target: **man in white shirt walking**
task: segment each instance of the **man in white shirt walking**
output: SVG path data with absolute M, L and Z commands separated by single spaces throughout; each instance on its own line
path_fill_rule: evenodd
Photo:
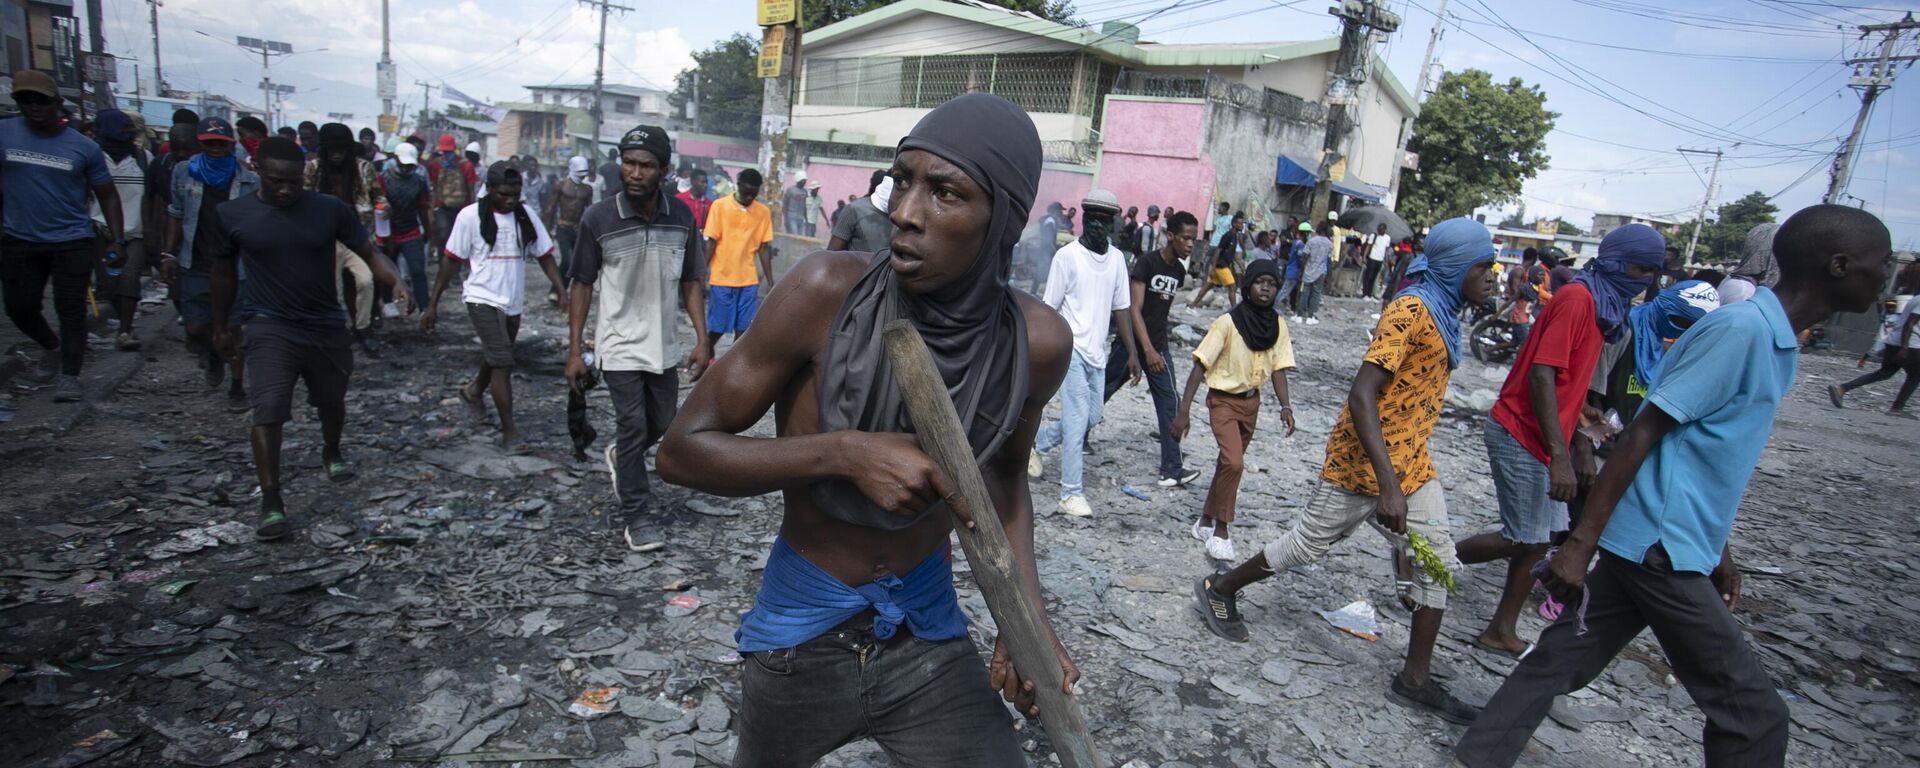
M 1132 328 L 1125 313 L 1131 306 L 1125 255 L 1108 241 L 1120 210 L 1116 197 L 1109 191 L 1095 189 L 1083 200 L 1084 218 L 1081 237 L 1057 250 L 1051 265 L 1044 295 L 1045 303 L 1063 315 L 1072 331 L 1074 349 L 1065 382 L 1061 385 L 1062 420 L 1045 424 L 1038 434 L 1029 465 L 1029 476 L 1038 477 L 1043 469 L 1041 454 L 1058 445 L 1064 446 L 1061 468 L 1061 510 L 1077 518 L 1092 515 L 1083 490 L 1083 455 L 1086 436 L 1099 420 L 1104 399 L 1105 369 L 1110 363 L 1108 340 L 1109 328 L 1117 328 L 1122 338 L 1129 381 L 1136 384 L 1141 376 Z

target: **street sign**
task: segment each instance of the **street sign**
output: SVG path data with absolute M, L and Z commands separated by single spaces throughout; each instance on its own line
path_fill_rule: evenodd
M 391 62 L 377 62 L 376 67 L 376 94 L 378 98 L 389 100 L 397 98 L 398 94 L 397 90 L 396 69 Z
M 392 134 L 397 132 L 398 122 L 398 116 L 390 114 L 383 114 L 377 117 L 378 132 L 385 134 Z
M 83 61 L 84 73 L 84 79 L 90 82 L 96 82 L 117 83 L 117 60 L 113 55 L 102 53 L 87 53 Z
M 799 0 L 758 0 L 757 7 L 757 16 L 758 24 L 762 26 L 773 26 L 796 23 Z
M 785 74 L 790 60 L 790 46 L 792 38 L 789 34 L 790 26 L 770 26 L 763 29 L 763 38 L 758 61 L 758 77 L 763 78 L 777 78 Z
M 1402 158 L 1401 167 L 1412 170 L 1419 170 L 1419 154 L 1411 151 L 1405 151 Z

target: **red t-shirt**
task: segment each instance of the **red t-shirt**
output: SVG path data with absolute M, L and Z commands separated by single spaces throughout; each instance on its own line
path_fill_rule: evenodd
M 1545 464 L 1550 460 L 1531 404 L 1527 374 L 1535 364 L 1556 368 L 1554 381 L 1562 439 L 1570 439 L 1578 419 L 1593 372 L 1605 342 L 1595 320 L 1595 305 L 1591 294 L 1584 284 L 1570 283 L 1557 292 L 1533 327 L 1500 391 L 1491 415 L 1529 452 Z
M 679 192 L 676 197 L 689 206 L 693 213 L 697 229 L 704 231 L 706 217 L 712 201 L 695 197 L 689 192 Z

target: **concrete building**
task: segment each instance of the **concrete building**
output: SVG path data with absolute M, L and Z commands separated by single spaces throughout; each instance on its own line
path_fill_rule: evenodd
M 635 123 L 652 122 L 665 125 L 671 110 L 668 101 L 668 92 L 658 89 L 609 83 L 603 85 L 602 91 L 606 104 L 604 123 L 622 125 L 621 131 Z M 588 84 L 527 85 L 533 104 L 576 108 L 589 113 L 592 104 L 593 86 Z
M 1339 43 L 1336 37 L 1292 42 L 1228 44 L 1162 44 L 1138 40 L 1138 29 L 1123 24 L 1094 29 L 1069 26 L 972 0 L 904 0 L 806 34 L 790 137 L 794 164 L 803 166 L 829 202 L 865 192 L 870 171 L 890 164 L 896 142 L 930 109 L 962 92 L 996 92 L 1028 110 L 1044 143 L 1046 160 L 1034 217 L 1051 201 L 1073 206 L 1094 186 L 1113 190 L 1123 205 L 1201 211 L 1222 199 L 1278 228 L 1287 216 L 1305 216 L 1307 190 L 1321 175 L 1328 81 Z M 1367 79 L 1355 96 L 1356 126 L 1343 147 L 1344 162 L 1331 163 L 1337 190 L 1350 198 L 1376 200 L 1385 192 L 1399 130 L 1417 111 L 1411 96 L 1377 60 L 1366 67 Z
M 71 103 L 82 97 L 82 76 L 79 58 L 81 47 L 79 20 L 74 16 L 74 0 L 0 0 L 0 56 L 6 63 L 5 72 L 0 72 L 0 81 L 11 91 L 11 72 L 23 69 L 34 69 L 53 76 L 63 96 Z
M 1672 218 L 1620 212 L 1596 212 L 1593 217 L 1593 237 L 1603 237 L 1612 230 L 1630 223 L 1646 224 L 1654 227 L 1670 239 L 1679 233 L 1680 222 Z

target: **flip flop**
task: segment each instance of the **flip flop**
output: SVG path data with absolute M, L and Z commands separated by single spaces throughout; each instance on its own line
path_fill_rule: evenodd
M 485 406 L 480 393 L 470 393 L 467 385 L 462 385 L 457 390 L 457 398 L 467 405 L 470 411 L 477 415 L 484 415 Z
M 254 531 L 257 539 L 264 541 L 277 539 L 286 535 L 290 530 L 290 523 L 283 511 L 272 511 L 263 514 L 260 520 L 256 525 Z
M 337 483 L 349 481 L 355 476 L 355 472 L 346 461 L 335 461 L 327 464 L 325 468 L 330 481 Z
M 1505 656 L 1516 659 L 1523 657 L 1532 646 L 1517 652 L 1484 643 L 1477 638 L 1472 641 L 1472 645 L 1476 648 L 1498 655 Z
M 1550 594 L 1543 598 L 1538 609 L 1539 614 L 1546 620 L 1550 622 L 1557 622 L 1565 607 Z

